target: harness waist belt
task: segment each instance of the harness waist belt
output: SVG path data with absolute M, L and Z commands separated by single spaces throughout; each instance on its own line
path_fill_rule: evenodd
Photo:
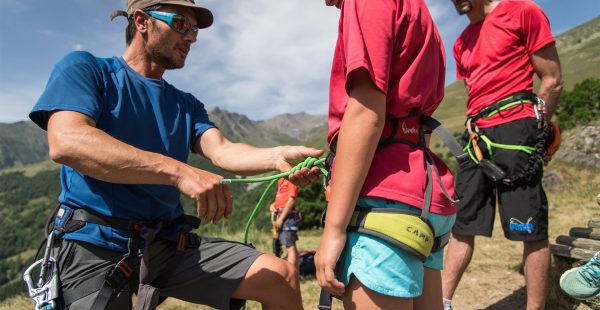
M 476 115 L 466 117 L 472 121 L 470 122 L 475 122 L 481 118 L 487 118 L 492 116 L 499 112 L 518 106 L 525 103 L 533 103 L 537 102 L 537 97 L 534 93 L 528 92 L 519 92 L 499 100 L 481 109 Z
M 122 230 L 131 230 L 139 232 L 143 231 L 145 227 L 154 227 L 158 225 L 162 228 L 169 228 L 175 225 L 182 225 L 183 230 L 188 230 L 198 228 L 201 222 L 198 218 L 186 214 L 172 220 L 137 221 L 110 217 L 86 210 L 82 209 L 75 209 L 61 205 L 56 215 L 55 226 L 62 232 L 69 232 L 77 229 L 85 223 L 91 223 Z
M 431 252 L 436 252 L 442 249 L 448 242 L 450 236 L 450 232 L 438 237 L 435 236 L 435 232 L 430 222 L 409 211 L 399 209 L 377 208 L 362 208 L 354 211 L 347 230 L 363 233 L 377 237 L 389 242 L 400 248 L 409 252 L 417 256 L 420 260 L 425 261 Z

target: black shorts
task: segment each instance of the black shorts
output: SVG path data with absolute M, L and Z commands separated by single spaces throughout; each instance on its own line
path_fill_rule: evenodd
M 543 173 L 543 168 L 538 169 L 537 173 L 529 179 L 522 179 L 509 186 L 500 182 L 496 183 L 484 175 L 478 165 L 472 161 L 458 171 L 456 190 L 460 200 L 455 226 L 451 232 L 461 235 L 474 235 L 491 236 L 494 224 L 496 200 L 499 204 L 499 212 L 505 237 L 510 240 L 523 241 L 536 241 L 548 239 L 548 203 L 541 181 Z M 482 133 L 496 143 L 533 146 L 536 142 L 537 136 L 537 124 L 534 118 L 525 118 L 489 128 L 479 129 Z M 520 174 L 527 165 L 529 157 L 525 152 L 519 151 L 493 148 L 493 162 L 512 176 Z M 486 158 L 490 159 L 486 145 L 481 140 L 479 145 Z M 466 131 L 461 140 L 463 147 L 468 142 L 468 135 Z

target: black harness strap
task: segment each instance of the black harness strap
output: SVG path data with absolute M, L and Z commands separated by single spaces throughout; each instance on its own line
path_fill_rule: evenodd
M 502 111 L 503 107 L 510 103 L 519 102 L 525 103 L 528 101 L 537 102 L 537 97 L 534 93 L 528 92 L 520 92 L 512 95 L 508 97 L 502 99 L 490 105 L 483 108 L 476 114 L 468 117 L 473 123 L 480 119 L 488 117 L 488 115 L 496 111 Z
M 177 243 L 177 249 L 178 253 L 189 246 L 194 246 L 188 232 L 200 226 L 200 220 L 192 216 L 185 215 L 170 221 L 154 221 L 146 222 L 112 218 L 82 209 L 65 208 L 57 208 L 57 217 L 64 217 L 54 228 L 59 231 L 59 235 L 77 230 L 87 223 L 91 223 L 122 230 L 127 230 L 131 233 L 128 242 L 128 250 L 114 267 L 110 269 L 102 276 L 98 276 L 73 289 L 63 291 L 63 301 L 66 306 L 81 298 L 99 290 L 99 293 L 90 308 L 91 310 L 105 310 L 112 300 L 129 285 L 133 289 L 135 269 L 139 257 L 138 253 L 140 249 L 140 238 L 146 239 L 146 247 L 155 237 Z M 157 234 L 160 229 L 179 224 L 183 225 L 179 233 L 169 235 Z

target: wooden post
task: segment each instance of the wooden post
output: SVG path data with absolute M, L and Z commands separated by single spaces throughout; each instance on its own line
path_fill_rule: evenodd
M 588 228 L 600 228 L 600 218 L 593 218 L 588 221 Z
M 569 234 L 572 237 L 581 238 L 585 238 L 597 240 L 600 240 L 600 229 L 592 228 L 591 228 L 574 227 L 570 229 Z
M 550 250 L 553 254 L 565 257 L 588 261 L 597 251 L 582 249 L 564 245 L 550 244 Z
M 577 248 L 579 248 L 594 251 L 600 251 L 600 241 L 596 240 L 589 239 L 583 238 L 578 238 L 567 236 L 562 235 L 557 237 L 556 243 Z

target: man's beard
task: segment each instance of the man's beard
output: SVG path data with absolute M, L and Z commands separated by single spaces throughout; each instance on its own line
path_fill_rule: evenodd
M 455 6 L 456 10 L 459 15 L 464 15 L 468 13 L 473 9 L 472 4 L 468 1 L 462 1 L 457 4 L 459 5 L 455 4 Z M 466 5 L 465 9 L 464 7 L 463 9 L 463 5 Z
M 163 68 L 167 70 L 175 69 L 179 69 L 184 66 L 185 60 L 181 61 L 177 59 L 173 52 L 169 53 L 168 51 L 161 49 L 150 49 L 150 57 L 152 61 L 159 65 Z

